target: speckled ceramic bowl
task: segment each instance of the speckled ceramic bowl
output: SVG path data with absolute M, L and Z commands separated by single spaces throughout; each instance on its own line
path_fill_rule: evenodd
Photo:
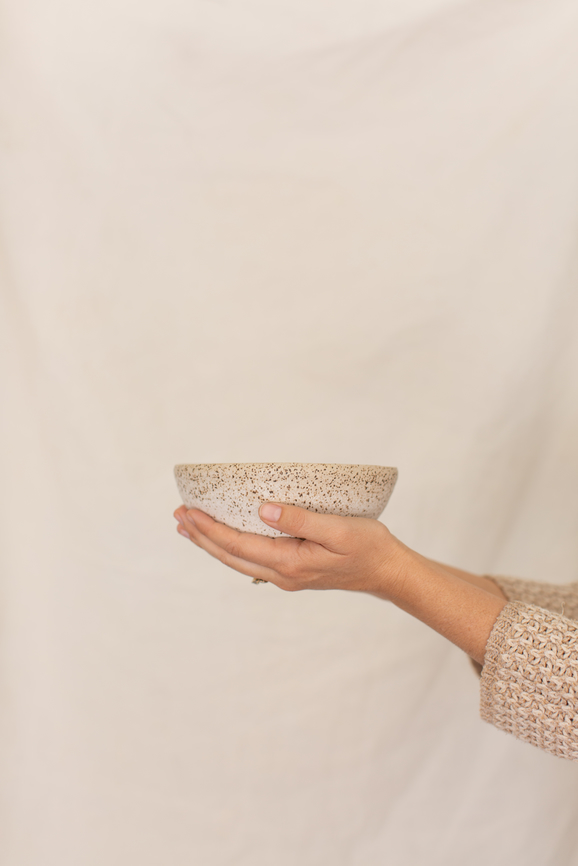
M 187 508 L 197 508 L 222 523 L 239 530 L 272 537 L 284 535 L 261 522 L 258 512 L 260 505 L 267 501 L 271 501 L 296 505 L 318 513 L 377 518 L 385 508 L 397 479 L 397 468 L 367 465 L 282 463 L 231 463 L 227 464 L 183 464 L 175 466 L 174 472 L 181 497 Z

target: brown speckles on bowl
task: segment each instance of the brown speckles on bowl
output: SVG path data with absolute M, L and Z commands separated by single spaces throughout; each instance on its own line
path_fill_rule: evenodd
M 258 509 L 263 502 L 272 501 L 296 505 L 318 513 L 375 518 L 379 517 L 386 505 L 397 479 L 397 468 L 368 465 L 283 463 L 227 463 L 221 464 L 183 464 L 175 466 L 175 476 L 182 499 L 187 508 L 200 509 L 218 521 L 238 530 L 274 537 L 284 534 L 267 527 L 259 518 Z

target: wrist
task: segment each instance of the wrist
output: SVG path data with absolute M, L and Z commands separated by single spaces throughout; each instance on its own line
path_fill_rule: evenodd
M 377 572 L 375 581 L 371 588 L 367 590 L 370 594 L 398 605 L 408 595 L 408 583 L 414 578 L 417 563 L 414 552 L 399 540 L 390 534 L 386 548 L 383 553 L 380 567 Z
M 472 658 L 482 664 L 488 637 L 496 620 L 507 601 L 499 598 L 482 587 L 460 578 L 428 560 L 406 547 L 399 562 L 398 577 L 392 584 L 389 600 L 398 607 L 424 623 L 462 649 Z

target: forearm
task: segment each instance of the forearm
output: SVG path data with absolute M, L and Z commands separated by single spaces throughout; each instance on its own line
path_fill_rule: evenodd
M 464 579 L 457 570 L 450 570 L 415 553 L 394 537 L 384 525 L 375 520 L 316 514 L 292 505 L 267 503 L 259 510 L 263 522 L 285 533 L 289 538 L 269 538 L 236 531 L 193 509 L 175 512 L 182 522 L 179 526 L 187 537 L 229 566 L 260 581 L 270 582 L 289 591 L 304 589 L 340 589 L 365 592 L 390 601 L 432 628 L 462 649 L 475 660 L 483 662 L 486 644 L 493 626 L 506 601 L 471 579 Z
M 481 588 L 501 599 L 506 599 L 505 595 L 501 589 L 492 579 L 472 573 L 428 559 L 417 554 L 416 555 L 427 564 L 438 567 L 473 585 Z
M 459 570 L 452 570 L 426 559 L 403 545 L 395 582 L 387 579 L 387 590 L 372 592 L 377 597 L 386 598 L 408 613 L 426 624 L 460 648 L 479 663 L 483 664 L 487 640 L 499 614 L 507 602 L 504 597 L 499 596 L 478 583 L 458 576 Z

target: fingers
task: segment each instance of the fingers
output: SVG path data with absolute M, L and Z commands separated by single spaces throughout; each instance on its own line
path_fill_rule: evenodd
M 272 538 L 238 531 L 217 522 L 203 512 L 196 509 L 188 510 L 183 505 L 173 513 L 182 526 L 181 534 L 188 532 L 192 540 L 199 540 L 199 533 L 191 533 L 191 527 L 196 525 L 201 534 L 236 558 L 267 567 L 283 573 L 287 566 L 301 560 L 307 549 L 307 555 L 318 545 L 332 553 L 342 554 L 347 551 L 352 519 L 335 515 L 321 515 L 295 506 L 273 503 L 261 505 L 260 516 L 263 522 L 293 537 Z
M 177 531 L 184 537 L 190 540 L 193 540 L 185 527 L 186 509 L 183 505 L 174 511 L 173 515 L 178 522 Z
M 245 575 L 275 583 L 281 577 L 274 570 L 244 559 L 232 554 L 228 550 L 216 543 L 198 529 L 185 513 L 183 526 L 179 526 L 196 545 L 227 566 Z
M 396 566 L 400 545 L 385 526 L 374 520 L 332 515 L 320 515 L 291 505 L 266 503 L 260 508 L 260 516 L 264 523 L 295 537 L 286 536 L 273 538 L 238 531 L 219 523 L 200 510 L 181 507 L 173 513 L 179 522 L 179 531 L 219 561 L 243 574 L 271 582 L 281 589 L 293 591 L 300 589 L 343 589 L 370 592 L 374 586 L 382 593 L 384 580 L 383 575 L 391 563 Z
M 290 538 L 271 538 L 238 531 L 219 523 L 204 513 L 192 508 L 184 517 L 185 527 L 197 540 L 201 537 L 205 537 L 234 557 L 274 570 L 280 569 L 294 558 L 296 550 L 302 543 L 296 539 Z
M 327 514 L 319 514 L 296 506 L 276 503 L 264 503 L 258 511 L 262 521 L 268 525 L 298 539 L 306 539 L 317 543 L 338 554 L 343 546 L 343 540 L 349 534 L 350 518 Z

